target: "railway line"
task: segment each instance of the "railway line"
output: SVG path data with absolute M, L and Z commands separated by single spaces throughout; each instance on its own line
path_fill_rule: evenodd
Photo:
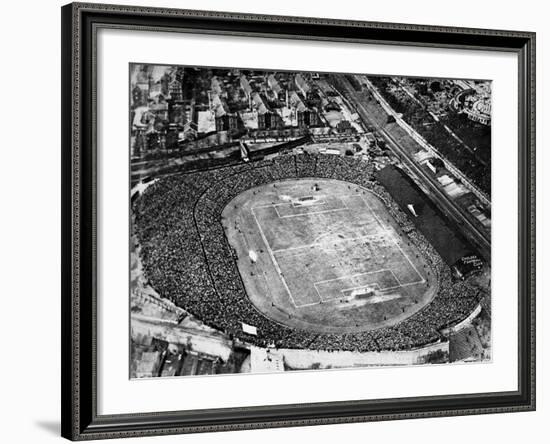
M 398 141 L 381 125 L 369 116 L 369 112 L 363 104 L 365 100 L 364 93 L 355 91 L 349 81 L 342 76 L 340 84 L 346 91 L 341 91 L 347 100 L 355 109 L 365 124 L 375 127 L 383 138 L 386 140 L 388 146 L 392 151 L 403 163 L 416 179 L 429 191 L 429 195 L 447 217 L 459 227 L 462 233 L 472 244 L 478 251 L 485 260 L 489 261 L 491 256 L 491 246 L 490 235 L 478 228 L 470 219 L 464 210 L 455 204 L 440 188 L 433 178 L 428 175 L 416 162 L 408 151 L 400 145 Z

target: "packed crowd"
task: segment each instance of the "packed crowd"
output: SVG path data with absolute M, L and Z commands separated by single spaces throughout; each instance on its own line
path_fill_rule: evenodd
M 438 331 L 463 319 L 474 309 L 479 300 L 478 291 L 467 281 L 453 281 L 449 267 L 420 232 L 416 230 L 407 217 L 383 187 L 375 181 L 372 166 L 357 159 L 332 155 L 315 155 L 301 154 L 280 156 L 275 159 L 165 178 L 150 186 L 134 204 L 135 229 L 141 244 L 141 253 L 147 280 L 157 292 L 193 314 L 204 322 L 232 336 L 259 346 L 273 345 L 277 347 L 364 351 L 403 350 L 422 346 L 441 339 Z M 247 296 L 235 259 L 235 253 L 227 241 L 221 219 L 222 212 L 232 199 L 247 189 L 280 180 L 301 177 L 331 178 L 345 180 L 366 188 L 378 195 L 409 238 L 427 259 L 438 280 L 438 294 L 430 304 L 409 318 L 394 326 L 371 331 L 347 334 L 322 334 L 285 327 L 265 317 L 256 310 Z M 252 336 L 242 332 L 241 322 L 257 326 L 258 336 Z

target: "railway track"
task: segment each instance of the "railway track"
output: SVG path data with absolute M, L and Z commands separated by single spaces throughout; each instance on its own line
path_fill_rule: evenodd
M 343 92 L 346 98 L 350 103 L 354 107 L 364 123 L 375 127 L 384 138 L 392 152 L 399 158 L 418 181 L 420 181 L 429 192 L 429 195 L 448 218 L 454 222 L 460 229 L 462 233 L 472 244 L 478 251 L 483 258 L 489 261 L 491 256 L 491 243 L 489 235 L 476 227 L 465 213 L 465 210 L 457 206 L 439 187 L 434 181 L 415 161 L 407 150 L 403 148 L 395 138 L 380 124 L 370 117 L 369 112 L 363 104 L 364 98 L 362 93 L 356 92 L 345 78 L 341 78 L 341 84 L 345 90 Z

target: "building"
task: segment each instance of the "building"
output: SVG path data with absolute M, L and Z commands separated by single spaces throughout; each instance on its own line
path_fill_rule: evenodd
M 159 82 L 151 82 L 149 88 L 149 98 L 155 100 L 161 100 L 162 97 L 163 99 L 162 88 L 162 84 Z
M 168 119 L 169 123 L 179 126 L 183 126 L 186 120 L 184 107 L 182 103 L 178 103 L 171 99 L 168 102 Z
M 240 78 L 240 83 L 241 87 L 245 94 L 248 100 L 251 96 L 252 92 L 252 88 L 246 76 L 243 73 Z
M 190 140 L 195 139 L 198 133 L 198 127 L 197 123 L 191 120 L 188 120 L 184 125 L 183 129 L 180 134 L 179 136 L 179 140 L 184 139 Z
M 258 113 L 254 111 L 241 111 L 239 114 L 245 128 L 249 130 L 254 130 L 258 129 Z
M 215 75 L 211 80 L 211 91 L 216 94 L 218 95 L 222 95 L 223 91 L 222 85 Z
M 252 94 L 252 101 L 253 105 L 258 113 L 259 114 L 264 114 L 269 111 L 269 110 L 263 98 L 259 93 L 256 92 Z
M 169 97 L 170 95 L 170 84 L 172 80 L 172 76 L 169 72 L 165 72 L 159 81 L 161 86 L 161 92 L 164 97 Z
M 279 114 L 269 111 L 262 113 L 258 113 L 258 129 L 262 130 L 271 129 L 281 129 L 285 127 L 284 122 L 282 118 Z
M 295 82 L 296 86 L 301 93 L 306 99 L 311 89 L 311 87 L 307 81 L 302 74 L 298 73 L 295 77 Z
M 210 94 L 210 106 L 211 110 L 215 113 L 216 118 L 230 113 L 230 110 L 225 99 L 221 98 L 216 94 Z
M 173 101 L 178 102 L 183 100 L 182 86 L 180 81 L 176 79 L 169 83 L 168 89 L 170 97 Z
M 134 107 L 142 106 L 146 106 L 148 102 L 150 90 L 152 79 L 149 74 L 148 67 L 145 65 L 140 68 L 136 75 L 135 81 L 135 85 L 132 89 L 132 102 Z
M 216 116 L 215 120 L 216 132 L 225 131 L 235 131 L 239 129 L 239 118 L 237 114 L 231 113 L 226 113 L 220 116 Z
M 321 119 L 316 111 L 309 109 L 305 109 L 307 110 L 297 112 L 297 119 L 298 127 L 310 127 L 321 126 L 322 124 Z
M 148 149 L 148 143 L 146 134 L 143 129 L 135 129 L 135 136 L 133 140 L 132 151 L 132 156 L 138 157 Z
M 134 107 L 138 107 L 147 105 L 148 97 L 148 89 L 142 89 L 140 86 L 136 85 L 132 90 L 132 104 Z
M 266 104 L 264 99 L 262 95 L 256 92 L 252 96 L 252 101 L 256 111 L 258 124 L 257 126 L 259 130 L 274 129 L 282 129 L 285 125 L 282 117 L 277 113 L 272 111 Z
M 298 94 L 294 91 L 289 95 L 289 105 L 297 112 L 302 112 L 306 111 L 307 108 Z
M 351 124 L 350 122 L 346 120 L 341 120 L 336 126 L 336 130 L 341 134 L 351 134 L 355 133 L 355 129 Z
M 165 137 L 165 147 L 170 150 L 178 148 L 179 131 L 175 128 L 171 126 L 168 130 Z
M 148 65 L 142 65 L 136 76 L 136 86 L 145 91 L 147 91 L 147 98 L 150 85 L 152 78 L 150 74 L 149 73 L 149 69 Z
M 281 98 L 284 94 L 284 91 L 275 77 L 273 73 L 268 76 L 267 83 L 269 87 L 277 98 Z
M 149 111 L 154 114 L 155 118 L 159 121 L 168 121 L 169 119 L 169 107 L 167 102 L 165 101 L 160 101 L 157 103 L 151 103 L 149 106 Z

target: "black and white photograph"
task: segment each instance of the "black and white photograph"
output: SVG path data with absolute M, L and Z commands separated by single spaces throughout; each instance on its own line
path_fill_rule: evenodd
M 550 239 L 543 230 L 549 225 L 550 157 L 543 149 L 550 97 L 543 70 L 550 64 L 549 7 L 531 0 L 512 5 L 466 0 L 445 8 L 438 0 L 363 2 L 220 0 L 117 0 L 113 5 L 102 0 L 6 2 L 1 30 L 3 47 L 2 290 L 2 337 L 5 342 L 1 383 L 4 443 L 44 444 L 108 440 L 114 444 L 338 444 L 342 442 L 428 444 L 538 444 L 550 425 L 550 386 L 540 379 L 547 372 L 550 305 L 544 300 Z
M 270 71 L 249 68 L 166 65 L 138 63 L 129 64 L 130 260 L 130 378 L 197 376 L 236 373 L 263 373 L 391 366 L 484 364 L 492 362 L 491 309 L 491 127 L 492 85 L 491 79 L 435 78 L 397 74 Z

